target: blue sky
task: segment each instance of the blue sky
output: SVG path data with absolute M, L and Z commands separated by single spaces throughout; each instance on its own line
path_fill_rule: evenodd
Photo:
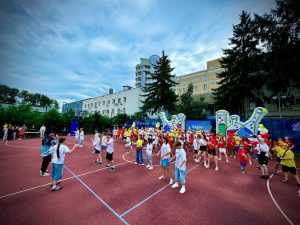
M 182 75 L 204 69 L 206 61 L 222 56 L 222 49 L 227 47 L 228 39 L 232 33 L 232 25 L 238 23 L 238 16 L 242 10 L 261 14 L 268 11 L 275 6 L 275 2 L 271 0 L 171 0 L 56 0 L 0 0 L 0 83 L 21 89 L 42 93 L 56 99 L 61 103 L 100 95 L 106 93 L 109 87 L 119 90 L 124 84 L 134 85 L 134 79 L 135 65 L 139 62 L 139 58 L 161 53 L 163 49 L 170 57 L 175 75 Z

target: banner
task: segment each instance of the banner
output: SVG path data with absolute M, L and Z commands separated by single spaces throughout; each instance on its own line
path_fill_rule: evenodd
M 202 130 L 206 132 L 210 132 L 212 128 L 212 126 L 210 120 L 186 120 L 186 125 L 185 123 L 186 129 L 186 131 L 190 130 L 193 131 L 197 131 Z

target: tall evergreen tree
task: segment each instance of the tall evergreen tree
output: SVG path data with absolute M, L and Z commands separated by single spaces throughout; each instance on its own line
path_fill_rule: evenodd
M 269 13 L 262 16 L 255 15 L 255 22 L 258 28 L 257 35 L 263 45 L 265 53 L 264 56 L 264 69 L 267 75 L 266 85 L 272 92 L 272 94 L 276 96 L 289 95 L 289 89 L 295 87 L 300 88 L 300 77 L 298 73 L 298 69 L 300 45 L 300 11 L 297 2 L 294 0 L 285 0 L 283 1 L 277 1 L 277 8 Z
M 145 94 L 141 95 L 144 97 L 142 111 L 153 113 L 164 111 L 171 113 L 175 110 L 175 105 L 177 100 L 177 96 L 172 88 L 177 84 L 175 81 L 175 76 L 171 73 L 175 69 L 171 67 L 169 58 L 163 50 L 162 55 L 156 65 L 154 65 L 154 73 L 150 75 L 152 82 L 148 83 L 144 89 Z
M 216 102 L 216 106 L 219 108 L 223 108 L 239 114 L 245 115 L 248 111 L 250 101 L 259 101 L 255 93 L 262 85 L 262 77 L 259 73 L 260 70 L 258 62 L 261 56 L 261 52 L 258 46 L 259 43 L 257 38 L 255 38 L 255 31 L 252 20 L 248 12 L 242 11 L 239 24 L 233 26 L 233 37 L 229 39 L 230 41 L 230 48 L 223 50 L 224 56 L 221 60 L 221 64 L 224 69 L 218 76 L 220 78 L 219 87 L 215 90 L 214 95 Z

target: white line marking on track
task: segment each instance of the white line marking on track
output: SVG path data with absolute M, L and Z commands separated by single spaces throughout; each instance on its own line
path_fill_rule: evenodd
M 121 214 L 121 217 L 123 217 L 127 215 L 129 213 L 143 204 L 153 197 L 158 194 L 164 190 L 169 186 L 171 185 L 169 184 L 168 184 L 164 186 L 158 190 L 153 193 L 149 196 L 133 206 Z M 189 173 L 196 168 L 200 166 L 198 165 L 197 165 L 193 167 L 189 170 L 188 170 L 187 174 Z
M 81 179 L 69 168 L 66 166 L 65 165 L 66 170 L 68 170 L 75 178 L 77 180 L 94 196 L 97 200 L 101 203 L 114 215 L 122 222 L 126 225 L 129 225 L 129 223 L 123 218 L 107 203 L 94 191 Z
M 270 182 L 273 176 L 273 174 L 272 174 L 267 181 L 267 184 L 266 182 L 268 192 L 273 202 L 276 207 L 280 212 L 282 215 L 290 225 L 294 225 L 294 224 L 291 220 L 281 208 L 275 199 L 271 191 L 270 184 Z
M 15 192 L 0 196 L 0 200 L 1 199 L 12 196 L 26 192 L 51 185 L 51 182 L 48 183 L 36 186 L 19 191 Z M 80 177 L 95 173 L 107 169 L 106 167 L 102 168 L 101 168 L 83 173 L 76 175 Z M 60 181 L 65 181 L 76 178 L 74 176 L 70 176 L 72 177 L 65 178 Z M 128 162 L 121 162 L 123 163 L 116 164 L 115 167 L 123 165 L 128 164 Z

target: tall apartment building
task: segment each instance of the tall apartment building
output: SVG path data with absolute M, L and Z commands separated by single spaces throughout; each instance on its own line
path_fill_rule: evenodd
M 207 69 L 200 71 L 184 75 L 178 76 L 175 79 L 178 84 L 175 87 L 175 93 L 180 96 L 181 95 L 186 92 L 189 85 L 189 84 L 193 84 L 194 88 L 194 90 L 193 95 L 197 95 L 205 97 L 206 101 L 211 102 L 212 102 L 212 95 L 213 89 L 217 88 L 217 81 L 218 83 L 217 73 L 221 73 L 223 69 L 222 69 L 218 59 L 213 59 L 215 60 L 208 61 L 207 64 Z
M 146 86 L 146 84 L 151 82 L 151 73 L 155 72 L 154 71 L 153 65 L 155 65 L 159 59 L 159 56 L 155 55 L 153 55 L 148 58 L 140 58 L 140 63 L 136 65 L 136 69 L 135 76 L 136 74 L 135 81 L 135 86 L 138 88 L 142 88 Z

